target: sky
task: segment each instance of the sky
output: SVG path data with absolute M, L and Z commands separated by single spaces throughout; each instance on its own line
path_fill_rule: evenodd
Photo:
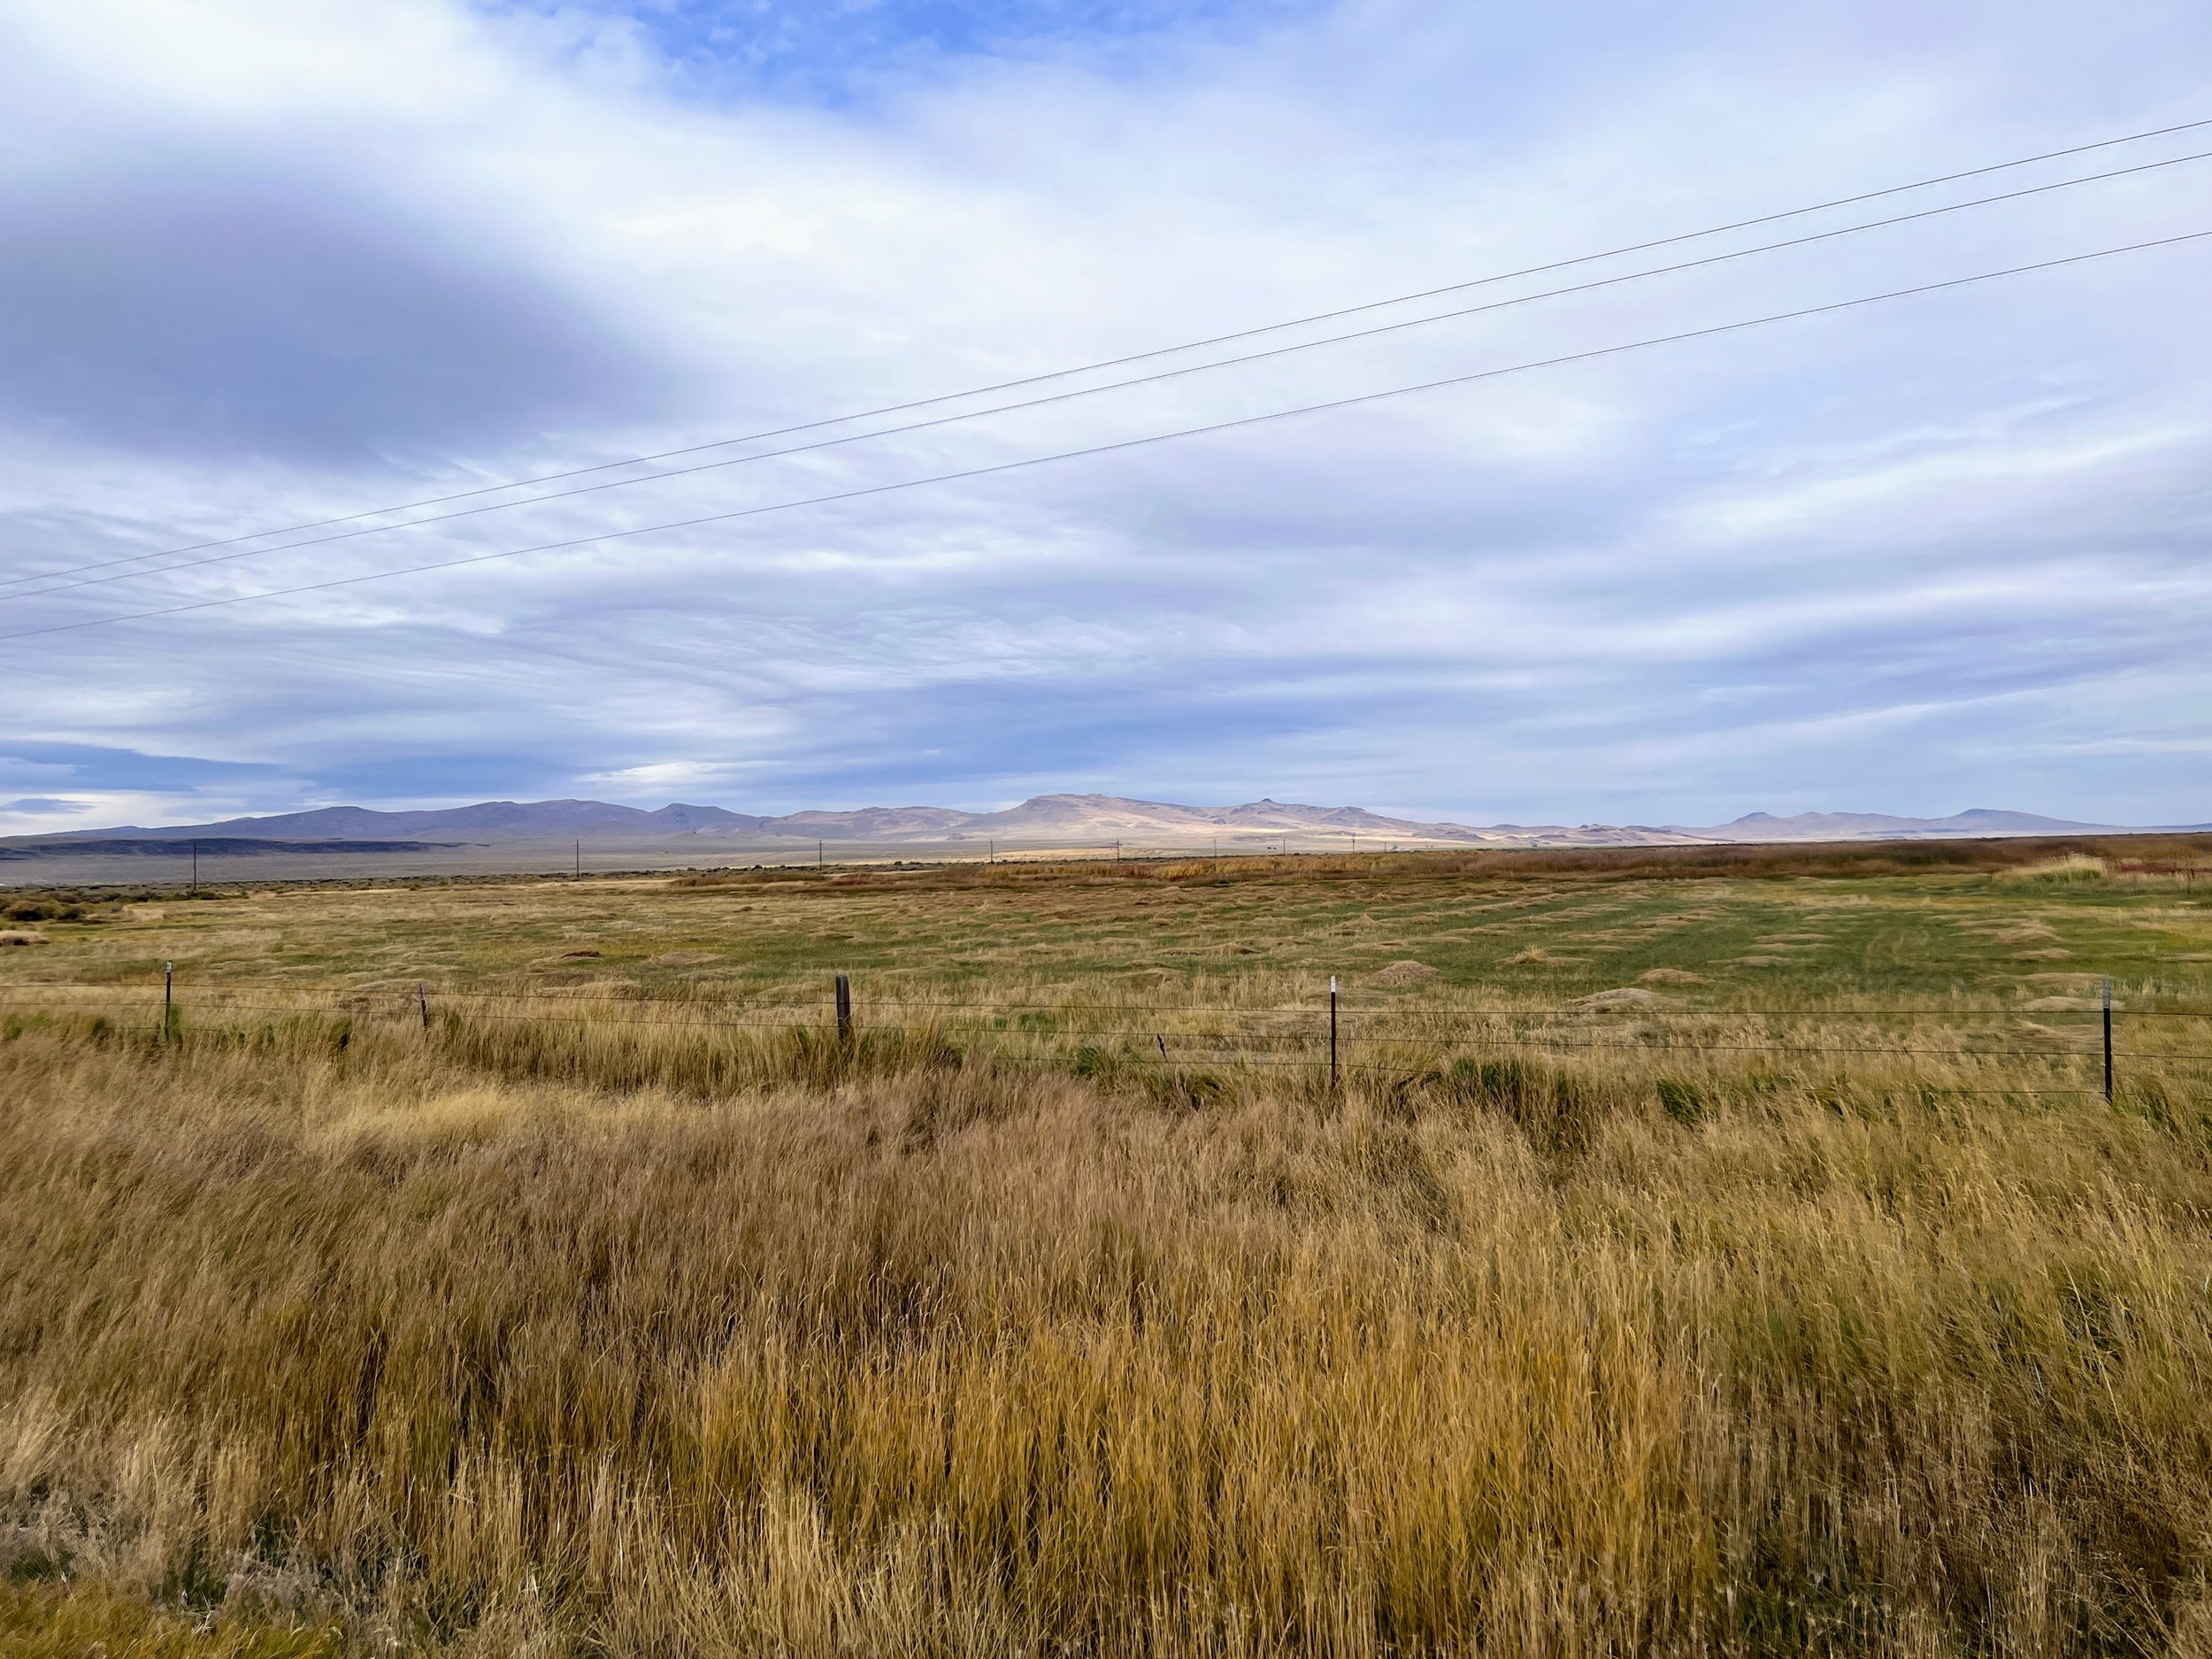
M 2211 228 L 2209 127 L 1127 366 L 827 427 L 821 422 L 1483 278 L 2212 115 L 2212 17 L 2197 0 L 1456 4 L 1407 0 L 664 0 L 640 4 L 384 0 L 9 0 L 0 34 L 0 833 L 196 821 L 339 803 L 406 808 L 563 796 L 766 811 L 919 803 L 987 808 L 1060 789 L 1218 804 L 1269 797 L 1483 823 L 1714 823 L 1747 811 L 2024 810 L 2109 823 L 2212 821 L 2212 239 L 2171 245 L 1624 351 L 1607 349 Z M 1549 289 L 2092 173 L 2173 159 L 2150 171 L 1563 296 Z M 1483 313 L 995 415 L 995 405 L 1509 299 Z M 1455 378 L 1463 383 L 1133 448 L 1128 441 Z M 764 452 L 949 414 L 974 418 L 789 455 Z M 354 516 L 591 467 L 558 483 Z M 717 443 L 646 469 L 610 464 Z

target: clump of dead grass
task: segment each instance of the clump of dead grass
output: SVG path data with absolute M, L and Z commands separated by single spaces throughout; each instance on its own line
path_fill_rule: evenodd
M 1381 987 L 1397 989 L 1417 987 L 1429 983 L 1441 977 L 1438 969 L 1417 960 L 1406 959 L 1392 963 L 1368 976 L 1368 983 Z

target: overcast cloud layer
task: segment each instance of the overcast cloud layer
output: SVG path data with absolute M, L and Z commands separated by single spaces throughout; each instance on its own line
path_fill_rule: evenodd
M 1981 804 L 2140 824 L 2211 820 L 2212 240 L 1147 449 L 360 585 L 0 641 L 0 830 L 558 795 L 769 810 L 914 802 L 984 807 L 1061 787 L 1215 803 L 1272 795 L 1465 820 L 1690 822 L 1822 807 L 1938 814 Z M 1408 4 L 1086 3 L 475 6 L 433 0 L 16 0 L 0 14 L 0 577 L 79 567 L 995 382 L 2212 113 L 2212 20 L 2200 4 Z M 899 481 L 1491 368 L 2212 227 L 2212 160 L 1254 365 L 881 441 L 295 549 L 173 569 L 235 545 L 0 588 L 0 634 L 216 600 Z M 1801 232 L 2212 147 L 2212 128 L 1801 221 Z M 1427 310 L 1555 287 L 1531 278 Z

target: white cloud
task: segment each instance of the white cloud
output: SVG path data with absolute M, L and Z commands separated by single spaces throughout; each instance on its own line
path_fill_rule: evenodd
M 1923 810 L 1975 800 L 2110 817 L 2185 818 L 2212 775 L 2173 741 L 2142 670 L 2197 654 L 2212 600 L 2188 572 L 2204 542 L 2206 244 L 1064 465 L 156 620 L 1 643 L 0 729 L 50 744 L 256 765 L 239 803 L 288 807 L 303 793 L 417 801 L 522 791 L 700 794 L 759 809 L 1095 787 L 1192 796 L 1325 794 L 1438 812 L 1688 819 L 1791 800 Z M 154 281 L 141 224 L 73 223 L 110 199 L 85 186 L 163 158 L 180 260 L 266 349 L 215 361 L 189 349 L 213 323 L 139 303 L 135 333 L 61 342 L 109 375 L 65 407 L 26 379 L 0 398 L 0 514 L 11 571 L 81 564 L 865 408 L 1539 261 L 2191 114 L 2212 44 L 2178 6 L 2008 9 L 1594 7 L 1536 15 L 1350 2 L 1277 27 L 1159 37 L 1135 60 L 1069 42 L 1018 58 L 904 58 L 841 104 L 764 96 L 664 59 L 649 22 L 581 9 L 494 14 L 435 0 L 362 7 L 35 0 L 11 12 L 0 94 L 19 227 Z M 2124 188 L 2101 188 L 942 432 L 61 594 L 0 588 L 0 630 L 259 591 L 871 485 L 1605 345 L 2189 227 L 2201 179 L 2181 168 Z M 21 795 L 99 798 L 101 762 Z M 207 817 L 199 796 L 153 792 L 133 813 Z M 336 227 L 311 246 L 287 237 L 320 203 Z

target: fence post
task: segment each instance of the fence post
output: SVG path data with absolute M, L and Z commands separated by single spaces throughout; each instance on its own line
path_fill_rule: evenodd
M 164 1018 L 162 1024 L 162 1033 L 165 1045 L 171 1040 L 173 1022 L 173 961 L 165 961 L 165 974 Z
M 1339 1009 L 1338 981 L 1336 976 L 1331 976 L 1329 983 L 1329 1037 L 1330 1087 L 1333 1093 L 1340 1087 L 1339 1055 Z
M 853 1026 L 850 981 L 848 975 L 841 973 L 835 976 L 834 985 L 837 1031 L 841 1041 L 849 1041 L 853 1033 Z
M 426 982 L 419 981 L 419 999 L 422 1028 L 426 1033 L 429 1030 L 430 1023 L 426 995 Z
M 2108 978 L 2102 983 L 2103 1097 L 2108 1105 L 2114 1095 L 2113 1008 L 2111 980 Z

